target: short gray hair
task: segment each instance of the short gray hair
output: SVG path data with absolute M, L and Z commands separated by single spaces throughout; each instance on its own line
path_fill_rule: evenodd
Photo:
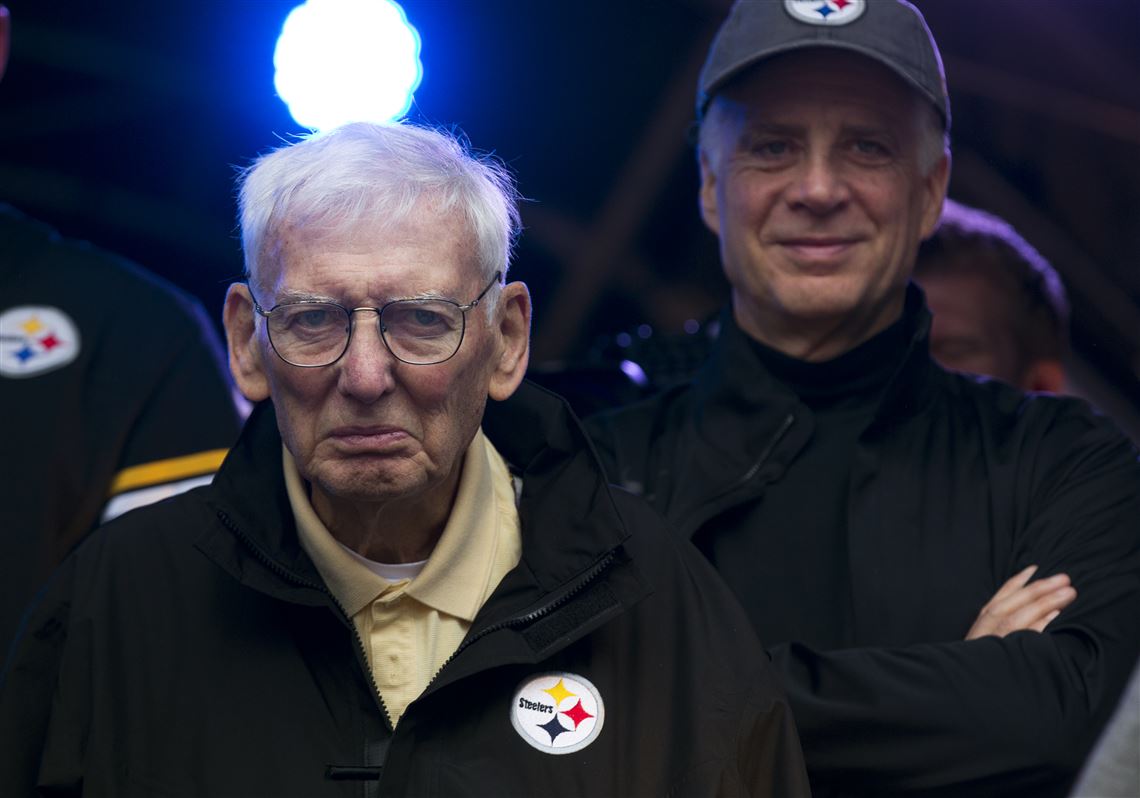
M 349 231 L 362 226 L 381 228 L 397 225 L 410 215 L 422 199 L 430 200 L 437 211 L 461 214 L 476 241 L 476 259 L 484 280 L 490 280 L 499 270 L 505 275 L 521 224 L 518 207 L 519 195 L 510 173 L 496 158 L 474 154 L 466 143 L 450 132 L 404 123 L 351 123 L 325 132 L 313 134 L 262 156 L 238 176 L 239 217 L 247 279 L 256 280 L 263 274 L 263 267 L 276 258 L 281 234 L 287 229 Z

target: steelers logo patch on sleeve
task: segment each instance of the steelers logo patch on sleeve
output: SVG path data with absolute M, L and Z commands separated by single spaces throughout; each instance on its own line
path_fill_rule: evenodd
M 528 744 L 545 753 L 558 755 L 576 752 L 591 744 L 601 732 L 604 720 L 604 705 L 600 694 L 591 682 L 580 676 L 568 673 L 548 673 L 529 678 L 516 691 L 511 706 L 511 720 L 515 729 Z
M 29 305 L 9 308 L 0 313 L 0 376 L 11 378 L 32 377 L 64 367 L 76 359 L 80 351 L 80 337 L 78 329 L 72 319 L 60 309 L 48 306 L 33 306 Z

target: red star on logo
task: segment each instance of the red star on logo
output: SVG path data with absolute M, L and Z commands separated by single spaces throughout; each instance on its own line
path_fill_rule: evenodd
M 846 5 L 850 4 L 850 0 L 833 0 L 834 5 L 841 11 L 845 8 Z
M 585 720 L 594 716 L 584 709 L 580 699 L 575 706 L 569 710 L 561 712 L 570 719 L 573 724 L 575 729 Z
M 54 348 L 62 344 L 62 342 L 51 333 L 50 333 L 38 341 L 44 349 L 49 351 Z

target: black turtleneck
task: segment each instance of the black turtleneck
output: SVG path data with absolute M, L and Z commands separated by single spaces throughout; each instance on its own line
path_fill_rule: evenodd
M 828 362 L 813 363 L 797 360 L 749 339 L 743 371 L 747 373 L 752 365 L 766 370 L 800 399 L 815 423 L 812 437 L 781 478 L 758 500 L 735 508 L 709 523 L 694 540 L 743 602 L 763 641 L 773 643 L 795 640 L 823 650 L 851 645 L 850 583 L 847 538 L 847 500 L 849 473 L 857 439 L 870 423 L 886 387 L 907 352 L 912 325 L 907 312 L 902 319 L 854 349 Z

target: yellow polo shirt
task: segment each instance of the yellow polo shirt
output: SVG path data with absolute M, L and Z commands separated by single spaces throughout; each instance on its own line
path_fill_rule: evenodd
M 283 447 L 285 481 L 301 544 L 312 559 L 328 587 L 353 622 L 362 640 L 374 680 L 394 727 L 411 701 L 418 697 L 458 647 L 475 616 L 505 574 L 517 565 L 521 556 L 521 537 L 514 484 L 503 458 L 479 430 L 465 453 L 455 504 L 440 539 L 421 571 L 412 579 L 389 581 L 371 570 L 359 556 L 340 545 L 317 516 L 309 500 L 308 487 L 299 474 L 291 454 Z

